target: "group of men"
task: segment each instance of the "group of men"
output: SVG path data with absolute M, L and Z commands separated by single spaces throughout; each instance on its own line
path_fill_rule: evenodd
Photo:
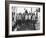
M 36 14 L 34 13 L 28 13 L 26 9 L 25 11 L 26 12 L 22 14 L 20 13 L 16 15 L 16 21 L 14 25 L 13 27 L 12 25 L 13 30 L 12 28 L 13 32 L 16 27 L 18 31 L 23 30 L 21 31 L 26 30 L 35 30 L 35 22 L 36 24 L 38 17 L 36 12 Z

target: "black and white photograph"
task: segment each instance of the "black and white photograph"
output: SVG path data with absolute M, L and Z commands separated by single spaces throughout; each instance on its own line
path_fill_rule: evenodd
M 30 3 L 30 5 L 28 1 L 28 3 L 26 2 L 24 3 L 12 3 L 8 4 L 8 9 L 9 7 L 8 12 L 9 13 L 8 16 L 9 14 L 8 21 L 8 32 L 9 34 L 7 35 L 18 35 L 31 34 L 37 34 L 35 35 L 39 34 L 43 34 L 44 26 L 42 25 L 44 25 L 43 21 L 44 23 L 43 19 L 44 21 L 43 16 L 43 12 L 44 12 L 43 8 L 44 10 L 43 5 L 42 3 L 37 4 L 39 3 L 32 4 L 34 3 Z M 26 3 L 27 3 L 27 4 L 26 5 Z
M 12 31 L 23 31 L 36 30 L 40 30 L 40 8 L 36 7 L 18 7 L 12 6 Z
M 23 5 L 19 4 L 21 5 L 17 4 L 12 4 L 8 5 L 10 6 L 9 10 L 10 8 L 11 17 L 10 18 L 11 22 L 11 26 L 9 27 L 11 27 L 11 31 L 14 32 L 15 32 L 19 31 L 17 32 L 22 31 L 36 31 L 41 29 L 40 26 L 40 22 L 42 21 L 41 17 L 42 19 L 41 14 L 43 9 L 39 6 L 33 5 L 35 6 L 31 5 Z M 9 14 L 9 16 L 10 16 L 10 15 Z M 41 20 L 40 21 L 40 19 L 41 19 Z

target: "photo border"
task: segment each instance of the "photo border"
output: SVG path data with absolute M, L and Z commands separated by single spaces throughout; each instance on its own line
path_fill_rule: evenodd
M 18 37 L 29 36 L 36 36 L 45 35 L 45 3 L 39 2 L 31 2 L 19 1 L 5 1 L 5 37 Z M 39 5 L 43 5 L 43 33 L 32 34 L 28 34 L 18 35 L 8 35 L 9 33 L 9 25 L 8 27 L 9 23 L 8 25 L 9 19 L 9 4 L 19 4 L 17 3 L 22 4 L 28 4 Z

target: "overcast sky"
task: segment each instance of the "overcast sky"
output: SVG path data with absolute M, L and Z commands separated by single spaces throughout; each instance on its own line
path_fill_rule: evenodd
M 26 10 L 29 12 L 27 13 L 31 13 L 31 8 L 24 8 L 18 7 L 20 8 L 15 8 L 15 12 L 18 13 L 22 13 L 22 15 L 25 11 Z M 36 8 L 32 8 L 32 12 L 36 11 Z

